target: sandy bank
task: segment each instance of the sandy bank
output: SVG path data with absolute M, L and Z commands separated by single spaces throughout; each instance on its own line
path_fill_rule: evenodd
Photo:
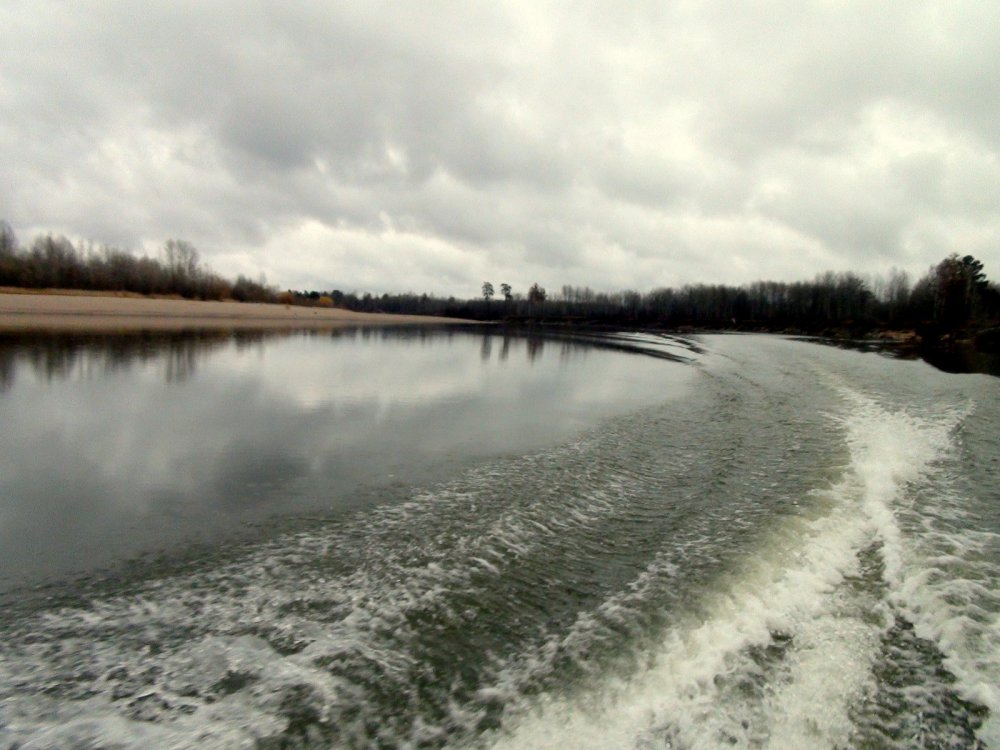
M 0 330 L 50 330 L 105 331 L 205 329 L 282 329 L 329 328 L 353 326 L 431 324 L 471 322 L 438 317 L 354 312 L 340 309 L 316 308 L 270 304 L 162 299 L 105 295 L 10 293 L 0 293 Z

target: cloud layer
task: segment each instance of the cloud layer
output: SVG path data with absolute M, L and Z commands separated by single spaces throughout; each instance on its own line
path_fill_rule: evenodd
M 0 7 L 6 49 L 0 68 L 0 212 L 25 239 L 44 229 L 153 252 L 168 236 L 190 239 L 217 272 L 261 274 L 286 287 L 474 295 L 485 278 L 524 290 L 530 283 L 640 289 L 694 282 L 808 278 L 825 269 L 883 273 L 894 265 L 917 275 L 949 252 L 973 253 L 996 278 L 1000 259 L 1000 5 L 978 0 L 892 4 L 784 0 L 737 6 L 721 0 L 649 2 L 193 3 L 66 3 L 15 0 Z

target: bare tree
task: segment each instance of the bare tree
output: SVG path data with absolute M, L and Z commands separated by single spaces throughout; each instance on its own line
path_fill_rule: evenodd
M 546 290 L 537 283 L 535 283 L 530 287 L 528 296 L 529 302 L 533 304 L 538 303 L 543 303 L 546 299 Z
M 192 244 L 184 240 L 169 239 L 164 246 L 164 254 L 169 274 L 174 285 L 183 296 L 187 297 L 194 296 L 198 273 L 198 252 Z
M 0 258 L 9 257 L 13 257 L 18 249 L 18 245 L 16 235 L 9 223 L 5 221 L 0 221 Z
M 5 221 L 0 221 L 0 285 L 17 285 L 20 281 L 20 264 L 17 257 L 18 245 L 16 236 L 11 226 Z

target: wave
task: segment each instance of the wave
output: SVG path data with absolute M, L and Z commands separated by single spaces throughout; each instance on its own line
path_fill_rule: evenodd
M 999 663 L 997 535 L 977 525 L 970 508 L 962 436 L 975 408 L 953 399 L 933 408 L 900 407 L 813 362 L 814 379 L 774 377 L 766 350 L 756 359 L 708 369 L 690 397 L 616 419 L 558 448 L 487 462 L 449 482 L 413 494 L 405 501 L 335 519 L 316 519 L 234 556 L 183 569 L 169 568 L 71 605 L 47 604 L 0 624 L 0 739 L 22 747 L 505 747 L 698 748 L 702 747 L 997 746 Z M 802 362 L 780 364 L 792 373 Z
M 941 481 L 941 462 L 954 451 L 954 434 L 969 410 L 959 409 L 922 417 L 883 408 L 876 400 L 837 384 L 845 409 L 832 417 L 850 451 L 841 479 L 826 489 L 815 489 L 809 515 L 787 520 L 738 572 L 715 581 L 695 608 L 667 630 L 648 658 L 650 664 L 625 680 L 599 681 L 587 693 L 560 698 L 544 696 L 495 739 L 494 747 L 667 748 L 726 747 L 974 746 L 979 741 L 995 744 L 994 717 L 998 656 L 996 618 L 969 616 L 997 598 L 983 569 L 975 582 L 954 573 L 934 575 L 934 565 L 970 566 L 968 555 L 927 556 L 925 534 L 912 535 L 901 518 L 913 507 L 915 492 Z M 980 549 L 995 544 L 994 536 L 965 530 L 942 541 L 953 549 Z

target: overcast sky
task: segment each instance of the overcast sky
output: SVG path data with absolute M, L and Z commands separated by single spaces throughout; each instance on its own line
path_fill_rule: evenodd
M 1000 278 L 1000 3 L 993 0 L 877 2 L 848 0 L 515 2 L 252 2 L 56 2 L 5 0 L 0 5 L 0 214 L 24 242 L 49 231 L 153 253 L 170 237 L 192 241 L 209 267 L 227 276 L 243 273 L 291 288 L 477 294 L 482 281 L 509 282 L 519 292 L 535 281 L 555 292 L 564 284 L 643 291 L 686 283 L 808 279 L 825 270 L 885 273 L 894 265 L 917 276 L 950 252 L 977 255 L 993 280 Z

